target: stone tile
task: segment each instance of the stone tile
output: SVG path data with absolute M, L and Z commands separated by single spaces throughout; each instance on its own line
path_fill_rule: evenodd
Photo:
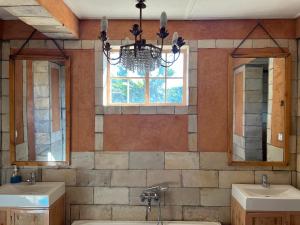
M 167 192 L 165 194 L 165 205 L 200 205 L 200 190 L 197 188 L 169 188 Z
M 95 150 L 99 151 L 103 150 L 103 133 L 95 133 Z
M 42 169 L 42 180 L 46 182 L 65 182 L 66 186 L 67 185 L 73 186 L 76 185 L 76 170 L 72 169 Z
M 104 109 L 104 114 L 121 114 L 122 110 L 123 109 L 119 106 L 105 106 Z
M 140 221 L 145 220 L 145 206 L 113 206 L 112 209 L 112 220 L 125 221 Z
M 70 219 L 71 223 L 76 220 L 79 220 L 80 219 L 79 214 L 80 213 L 79 209 L 79 205 L 71 205 L 69 211 L 70 209 Z
M 198 94 L 197 92 L 197 88 L 189 88 L 189 105 L 197 105 L 197 98 Z
M 10 144 L 10 134 L 7 132 L 2 132 L 2 151 L 6 151 L 9 150 Z
M 119 188 L 113 187 L 115 188 L 101 187 L 95 187 L 94 190 L 94 203 L 97 204 L 129 204 L 129 189 L 127 188 L 121 187 L 123 188 Z
M 183 170 L 182 172 L 183 186 L 186 187 L 218 187 L 218 171 L 212 171 L 194 170 L 196 171 L 190 170 Z
M 198 52 L 191 52 L 189 55 L 189 69 L 197 69 L 198 60 L 197 59 Z
M 181 185 L 181 171 L 179 170 L 148 170 L 147 173 L 147 186 L 151 186 L 161 184 L 165 184 L 170 187 L 180 187 Z
M 189 40 L 187 44 L 188 44 L 189 48 L 190 51 L 193 52 L 197 52 L 198 50 L 198 41 L 196 40 Z
M 156 107 L 154 106 L 141 106 L 140 109 L 140 114 L 156 114 Z
M 95 117 L 95 132 L 103 132 L 103 116 L 97 115 Z
M 2 79 L 1 81 L 1 85 L 2 89 L 1 90 L 2 96 L 8 96 L 9 94 L 9 80 L 7 79 Z
M 112 170 L 112 175 L 111 186 L 117 186 L 136 187 L 145 187 L 146 185 L 146 171 L 140 170 L 114 170 L 113 172 Z
M 200 194 L 201 198 L 201 205 L 204 206 L 230 206 L 231 202 L 231 189 L 227 189 L 209 188 L 203 188 L 205 189 L 201 189 Z
M 9 114 L 2 114 L 2 132 L 9 132 Z
M 66 190 L 66 202 L 70 204 L 93 204 L 93 188 L 91 187 L 67 187 Z
M 138 114 L 140 113 L 140 109 L 139 106 L 125 106 L 123 107 L 122 108 L 122 114 Z
M 104 113 L 104 106 L 95 106 L 95 114 L 98 115 L 103 115 Z
M 171 106 L 158 106 L 157 108 L 156 106 L 157 114 L 174 114 L 175 112 L 175 107 Z
M 2 61 L 2 73 L 1 78 L 3 79 L 4 78 L 8 78 L 9 76 L 9 61 Z
M 199 221 L 216 222 L 220 222 L 226 224 L 230 224 L 230 207 L 183 207 L 183 220 L 192 221 Z
M 197 115 L 189 115 L 188 118 L 188 132 L 195 133 L 197 132 Z
M 166 152 L 165 155 L 165 169 L 199 169 L 199 153 L 189 152 Z
M 1 104 L 2 108 L 2 112 L 0 113 L 5 114 L 9 114 L 9 97 L 4 96 L 4 97 L 1 98 L 2 103 Z
M 103 88 L 96 87 L 95 90 L 95 106 L 99 106 L 103 105 Z
M 255 171 L 255 182 L 256 184 L 260 184 L 261 182 L 261 178 L 263 174 L 266 174 L 268 177 L 268 181 L 272 184 L 291 184 L 291 172 L 289 171 Z
M 46 48 L 49 49 L 57 49 L 57 47 L 53 41 L 51 40 L 46 40 Z M 64 48 L 63 44 L 63 40 L 56 40 L 56 42 L 60 47 L 61 48 L 63 49 Z
M 231 188 L 231 185 L 234 184 L 241 184 L 245 183 L 248 184 L 253 184 L 254 182 L 254 171 L 219 171 L 219 187 L 222 188 Z
M 64 43 L 64 49 L 81 49 L 82 47 L 82 45 L 81 40 L 65 40 Z
M 188 138 L 188 147 L 189 151 L 197 151 L 197 133 L 189 133 Z
M 48 47 L 46 45 L 46 41 L 44 40 L 30 40 L 29 43 L 29 48 L 44 48 Z
M 192 87 L 196 88 L 197 86 L 197 79 L 198 73 L 197 75 L 197 70 L 193 69 L 194 70 L 189 70 L 189 76 L 188 83 L 188 87 Z
M 216 46 L 216 40 L 214 39 L 205 39 L 207 40 L 203 39 L 205 40 L 198 40 L 198 48 L 215 48 Z
M 163 169 L 164 167 L 164 153 L 160 152 L 130 152 L 129 155 L 129 168 L 132 169 Z
M 145 187 L 141 188 L 141 187 L 137 188 L 130 188 L 129 193 L 129 204 L 132 205 L 145 205 L 145 203 L 141 202 L 140 196 L 143 191 L 144 191 Z
M 80 220 L 111 220 L 111 208 L 110 206 L 100 205 L 81 205 L 79 206 Z
M 269 47 L 271 42 L 270 43 L 270 39 L 254 39 L 253 42 L 253 48 L 264 48 Z
M 253 46 L 253 40 L 251 39 L 246 40 L 240 47 L 243 48 L 252 48 Z M 234 46 L 235 48 L 239 46 L 238 45 L 242 42 L 242 39 L 237 39 L 239 40 L 234 40 Z
M 111 177 L 111 171 L 103 170 L 92 170 L 78 169 L 76 173 L 76 177 L 77 183 L 76 181 L 77 186 L 108 186 L 110 185 Z
M 193 115 L 197 114 L 197 106 L 188 106 L 188 114 Z
M 228 166 L 228 163 L 227 152 L 200 152 L 200 169 L 204 169 L 221 170 L 226 170 L 235 169 L 232 167 Z
M 95 153 L 95 168 L 98 169 L 128 169 L 128 160 L 129 160 L 127 152 L 112 152 L 108 153 L 104 152 L 102 153 L 98 152 L 100 153 Z
M 94 167 L 94 158 L 95 153 L 93 152 L 72 152 L 71 155 L 71 168 L 78 168 L 93 169 Z
M 95 41 L 93 40 L 82 40 L 82 49 L 94 49 L 95 47 Z
M 10 50 L 10 43 L 9 41 L 5 41 L 3 42 L 2 43 L 2 60 L 9 60 Z
M 162 206 L 161 208 L 161 212 L 162 220 L 167 221 L 181 221 L 182 219 L 182 207 L 180 206 Z M 158 216 L 158 207 L 154 207 L 151 212 L 149 219 L 149 220 L 153 221 L 157 220 Z
M 176 106 L 175 109 L 175 114 L 180 115 L 184 115 L 188 114 L 188 106 Z
M 233 48 L 233 40 L 221 39 L 217 39 L 216 42 L 216 48 Z

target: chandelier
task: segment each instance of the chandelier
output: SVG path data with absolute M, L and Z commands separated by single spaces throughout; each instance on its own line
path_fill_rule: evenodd
M 134 43 L 130 44 L 127 37 L 124 45 L 120 45 L 119 54 L 117 57 L 111 57 L 112 48 L 109 42 L 107 34 L 108 24 L 108 20 L 104 16 L 101 22 L 101 33 L 100 38 L 102 42 L 102 49 L 104 54 L 108 61 L 111 65 L 115 65 L 119 64 L 129 71 L 143 73 L 147 72 L 152 71 L 160 67 L 168 67 L 172 66 L 175 61 L 179 58 L 180 54 L 180 49 L 185 43 L 183 38 L 178 36 L 178 32 L 174 32 L 172 40 L 172 47 L 169 56 L 164 58 L 163 53 L 164 41 L 169 35 L 167 28 L 167 16 L 166 12 L 162 12 L 160 19 L 160 28 L 157 34 L 158 38 L 160 38 L 161 42 L 160 46 L 156 46 L 147 42 L 142 36 L 143 32 L 142 23 L 142 10 L 146 8 L 145 0 L 137 0 L 136 8 L 138 8 L 140 13 L 139 24 L 134 24 L 130 31 L 134 38 Z

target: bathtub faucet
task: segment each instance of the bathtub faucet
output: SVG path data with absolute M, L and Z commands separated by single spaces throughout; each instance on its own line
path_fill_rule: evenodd
M 141 202 L 145 202 L 147 203 L 146 216 L 146 221 L 147 221 L 151 212 L 152 205 L 152 201 L 157 202 L 158 202 L 160 206 L 160 193 L 167 190 L 168 188 L 167 186 L 163 186 L 157 185 L 158 186 L 153 186 L 145 189 L 140 196 Z

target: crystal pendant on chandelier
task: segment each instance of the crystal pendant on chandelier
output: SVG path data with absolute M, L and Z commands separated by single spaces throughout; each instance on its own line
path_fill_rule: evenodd
M 174 32 L 172 40 L 172 46 L 171 53 L 173 53 L 173 57 L 167 59 L 162 57 L 163 49 L 164 45 L 164 41 L 168 36 L 169 34 L 166 28 L 167 26 L 167 15 L 164 11 L 161 15 L 160 22 L 160 27 L 159 31 L 157 35 L 161 40 L 161 46 L 156 46 L 152 44 L 147 44 L 145 39 L 142 38 L 142 10 L 146 8 L 145 0 L 138 0 L 136 6 L 140 11 L 140 17 L 139 24 L 134 24 L 130 31 L 134 37 L 134 43 L 130 44 L 129 40 L 125 40 L 125 44 L 121 46 L 119 52 L 119 56 L 115 58 L 110 57 L 111 50 L 111 46 L 108 40 L 107 34 L 108 26 L 108 20 L 104 17 L 101 22 L 101 33 L 100 38 L 102 41 L 102 46 L 103 52 L 107 59 L 110 64 L 114 65 L 118 64 L 122 65 L 125 69 L 130 71 L 142 73 L 152 71 L 160 67 L 168 67 L 172 65 L 179 58 L 180 54 L 180 49 L 185 43 L 183 38 L 178 36 L 178 32 Z

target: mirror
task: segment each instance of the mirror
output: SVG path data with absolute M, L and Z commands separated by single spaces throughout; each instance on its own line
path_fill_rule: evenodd
M 261 56 L 257 57 L 236 57 L 231 59 L 231 67 L 229 73 L 229 92 L 229 105 L 230 109 L 229 128 L 230 137 L 229 150 L 230 162 L 242 162 L 239 164 L 250 162 L 254 163 L 258 161 L 260 165 L 282 164 L 283 165 L 287 164 L 288 158 L 288 140 L 289 136 L 288 127 L 289 106 L 290 102 L 289 95 L 289 57 L 269 57 Z
M 70 100 L 70 87 L 69 60 L 57 58 L 45 59 L 33 58 L 24 58 L 11 60 L 11 79 L 10 80 L 11 110 L 10 114 L 11 118 L 11 142 L 11 162 L 18 165 L 49 165 L 68 164 L 69 160 L 70 140 Z

